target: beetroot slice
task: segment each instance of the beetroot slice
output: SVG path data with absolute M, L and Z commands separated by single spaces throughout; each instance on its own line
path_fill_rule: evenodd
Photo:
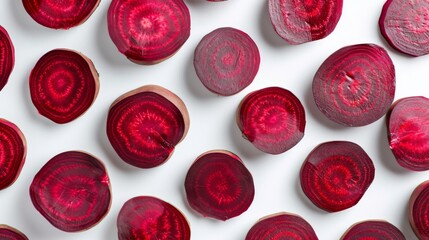
M 252 143 L 255 147 L 264 152 L 272 154 L 279 154 L 288 150 L 294 146 L 303 138 L 306 122 L 304 109 L 298 98 L 292 93 L 285 89 L 277 87 L 269 87 L 248 94 L 241 102 L 237 111 L 237 123 L 244 137 Z
M 118 235 L 118 240 L 150 240 L 190 240 L 190 227 L 184 215 L 180 211 L 170 204 L 158 198 L 146 196 L 138 196 L 127 201 L 120 210 L 117 221 Z
M 429 201 L 429 181 L 425 181 L 418 185 L 415 189 L 411 195 L 409 202 L 409 221 L 412 228 L 417 237 L 421 240 L 429 240 L 429 220 L 427 216 L 429 215 L 429 207 L 428 209 Z
M 393 104 L 387 118 L 388 138 L 390 147 L 398 163 L 405 168 L 416 171 L 422 171 L 429 170 L 429 149 L 428 145 L 429 139 L 429 99 L 421 96 L 417 96 L 415 97 L 409 97 L 400 99 Z
M 150 168 L 155 167 L 167 161 L 173 153 L 175 146 L 183 140 L 186 135 L 189 128 L 189 116 L 185 105 L 179 97 L 165 88 L 154 85 L 147 85 L 121 95 L 111 106 L 108 114 L 106 130 L 108 138 L 112 146 L 122 160 L 134 166 L 141 168 Z
M 188 9 L 183 0 L 112 0 L 111 4 L 108 11 L 108 28 L 110 36 L 119 51 L 132 61 L 141 64 L 156 64 L 168 58 L 178 51 L 190 36 L 190 14 Z
M 300 44 L 321 39 L 329 35 L 335 28 L 339 20 L 342 13 L 343 0 L 269 0 L 268 5 L 269 13 L 272 24 L 277 34 L 290 44 Z
M 62 124 L 72 121 L 80 116 L 89 109 L 97 96 L 99 87 L 98 74 L 91 60 L 81 53 L 66 49 L 55 49 L 45 54 L 40 58 L 31 72 L 29 79 L 29 83 L 31 98 L 34 105 L 40 114 L 57 123 Z
M 86 21 L 92 14 L 98 6 L 101 0 L 70 0 L 64 1 L 42 0 L 22 0 L 25 9 L 30 16 L 38 23 L 46 27 L 54 29 L 68 29 L 79 25 Z
M 197 75 L 206 88 L 215 93 L 226 96 L 232 95 L 239 92 L 249 85 L 254 79 L 259 69 L 260 59 L 259 51 L 255 42 L 245 32 L 233 28 L 227 27 L 225 28 L 219 28 L 206 35 L 200 42 L 196 48 L 194 56 L 194 65 Z
M 3 240 L 28 240 L 28 239 L 25 234 L 14 228 L 7 225 L 1 224 L 0 225 L 0 239 Z
M 288 213 L 278 213 L 271 215 L 267 216 L 259 220 L 249 231 L 246 236 L 245 240 L 281 240 L 285 239 L 296 240 L 319 240 L 314 230 L 310 224 L 305 220 L 301 217 L 297 215 Z
M 303 164 L 300 174 L 301 187 L 306 196 L 318 207 L 329 212 L 337 212 L 351 207 L 357 204 L 373 181 L 375 172 L 375 169 L 372 161 L 363 149 L 358 145 L 354 143 L 345 141 L 334 141 L 323 143 L 317 146 L 308 156 Z
M 76 151 L 68 151 L 57 155 L 48 161 L 35 176 L 30 187 L 30 195 L 33 205 L 40 213 L 44 217 L 54 226 L 59 229 L 68 232 L 74 232 L 86 230 L 94 226 L 104 218 L 110 209 L 111 200 L 110 181 L 106 170 L 102 162 L 87 153 Z
M 359 44 L 341 48 L 326 59 L 320 67 L 314 77 L 313 82 L 312 89 L 315 102 L 320 111 L 329 119 L 344 126 L 364 126 L 376 121 L 384 115 L 388 110 L 393 101 L 395 93 L 395 69 L 392 61 L 386 51 L 381 47 L 374 44 Z
M 406 239 L 402 232 L 395 226 L 388 222 L 380 220 L 368 220 L 366 221 L 360 222 L 353 225 L 348 229 L 342 237 L 341 240 L 399 240 L 406 240 Z
M 7 83 L 10 75 L 14 67 L 15 59 L 14 47 L 9 35 L 7 31 L 1 25 L 0 28 L 0 91 L 2 90 Z
M 253 200 L 255 193 L 253 179 L 251 174 L 244 165 L 242 161 L 238 156 L 231 152 L 223 150 L 213 150 L 204 153 L 197 158 L 188 171 L 185 181 L 185 188 L 188 203 L 193 209 L 205 217 L 208 217 L 225 221 L 231 218 L 238 216 L 247 210 L 250 206 Z

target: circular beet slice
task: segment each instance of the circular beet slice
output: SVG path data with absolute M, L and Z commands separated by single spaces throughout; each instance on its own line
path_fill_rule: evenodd
M 2 90 L 7 83 L 10 75 L 14 67 L 15 59 L 14 47 L 9 35 L 7 31 L 1 25 L 0 28 L 0 91 Z
M 29 83 L 31 98 L 34 105 L 40 114 L 57 123 L 62 124 L 72 121 L 80 116 L 89 109 L 97 96 L 99 87 L 98 74 L 91 60 L 81 53 L 66 49 L 55 49 L 45 54 L 40 58 L 31 72 L 29 79 Z
M 329 119 L 344 126 L 362 126 L 367 125 L 381 118 L 388 110 L 393 101 L 395 93 L 395 69 L 392 61 L 386 51 L 381 47 L 374 44 L 359 44 L 341 48 L 326 59 L 320 67 L 314 77 L 312 87 L 313 94 L 315 102 L 320 111 Z
M 310 224 L 300 216 L 288 213 L 278 213 L 271 215 L 267 216 L 259 220 L 249 231 L 246 236 L 245 240 L 280 240 L 284 239 L 297 240 L 319 240 L 314 230 Z
M 48 161 L 39 171 L 35 176 L 30 187 L 30 194 L 31 200 L 34 206 L 52 225 L 61 230 L 68 232 L 74 232 L 86 230 L 94 226 L 104 218 L 110 209 L 111 199 L 110 181 L 106 170 L 102 162 L 87 153 L 76 151 L 68 151 L 57 155 Z
M 196 211 L 205 217 L 208 217 L 225 221 L 231 218 L 238 216 L 247 210 L 250 206 L 253 200 L 255 193 L 253 179 L 251 174 L 244 165 L 242 161 L 238 156 L 231 152 L 223 150 L 213 150 L 204 153 L 197 158 L 190 168 L 186 176 L 185 185 L 187 200 L 190 206 Z
M 28 239 L 25 234 L 14 228 L 7 225 L 1 224 L 0 225 L 0 239 L 3 240 L 28 240 Z
M 260 62 L 260 57 L 258 48 L 255 42 L 244 31 L 228 27 L 216 29 L 205 36 L 200 42 L 196 48 L 194 55 L 194 65 L 197 75 L 205 87 L 211 91 L 220 95 L 229 96 L 239 92 L 249 85 L 254 79 L 258 71 Z
M 416 187 L 412 194 L 409 201 L 409 218 L 410 224 L 413 230 L 417 237 L 421 240 L 429 240 L 429 221 L 428 217 L 429 213 L 429 181 L 425 181 Z
M 342 13 L 343 0 L 269 0 L 268 5 L 269 13 L 272 24 L 277 34 L 290 44 L 300 44 L 321 39 L 329 35 L 335 28 L 339 20 Z
M 168 58 L 178 51 L 190 36 L 190 14 L 188 9 L 183 0 L 112 0 L 111 4 L 108 11 L 108 28 L 110 37 L 120 52 L 132 61 L 141 64 L 156 64 Z
M 306 122 L 304 109 L 298 98 L 292 93 L 285 89 L 277 87 L 269 87 L 249 93 L 241 102 L 237 111 L 237 123 L 244 137 L 252 143 L 255 147 L 264 152 L 272 154 L 279 154 L 288 150 L 294 146 L 303 138 Z
M 317 146 L 308 156 L 303 164 L 300 174 L 301 187 L 306 196 L 318 207 L 328 212 L 337 212 L 351 207 L 357 204 L 373 181 L 375 173 L 375 169 L 372 161 L 363 149 L 358 145 L 354 143 L 345 141 L 334 141 L 323 143 Z
M 38 23 L 46 27 L 54 29 L 68 29 L 80 25 L 88 19 L 98 6 L 101 0 L 65 0 L 61 1 L 55 0 L 22 0 L 25 9 L 30 16 Z
M 409 97 L 398 100 L 393 104 L 388 114 L 387 123 L 389 145 L 398 163 L 405 168 L 416 171 L 422 171 L 429 170 L 429 149 L 428 145 L 429 139 L 429 99 L 421 96 L 416 96 L 414 97 Z
M 118 240 L 147 240 L 190 240 L 190 227 L 184 215 L 180 211 L 170 204 L 158 198 L 146 196 L 138 196 L 127 201 L 120 210 L 117 221 L 118 235 Z
M 179 97 L 165 88 L 154 85 L 147 85 L 124 94 L 114 101 L 109 110 L 106 129 L 108 138 L 112 146 L 121 159 L 134 166 L 141 168 L 151 168 L 160 165 L 168 160 L 172 154 L 176 145 L 182 141 L 186 135 L 189 128 L 189 117 L 187 109 L 185 105 Z
M 368 220 L 366 221 L 360 222 L 353 225 L 345 232 L 341 239 L 342 240 L 400 240 L 407 240 L 403 234 L 397 227 L 388 222 L 380 220 Z

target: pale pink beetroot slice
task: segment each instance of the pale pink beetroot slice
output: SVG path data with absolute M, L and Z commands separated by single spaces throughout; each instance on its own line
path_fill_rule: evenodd
M 225 221 L 231 218 L 238 216 L 247 210 L 250 206 L 253 200 L 255 192 L 253 179 L 251 174 L 244 165 L 242 161 L 238 156 L 231 152 L 223 150 L 213 150 L 204 153 L 197 158 L 190 168 L 186 176 L 185 183 L 186 194 L 188 203 L 192 208 L 203 216 Z
M 101 0 L 67 0 L 63 1 L 53 0 L 22 0 L 25 9 L 30 16 L 38 23 L 46 27 L 54 29 L 68 29 L 79 25 L 86 21 L 92 14 L 98 6 Z
M 28 240 L 28 239 L 25 234 L 24 234 L 18 230 L 10 226 L 4 224 L 0 224 L 0 239 L 3 240 Z
M 409 221 L 412 228 L 417 237 L 421 240 L 429 240 L 429 221 L 428 217 L 429 213 L 429 181 L 425 181 L 418 185 L 412 193 L 409 202 Z
M 190 14 L 188 9 L 183 0 L 112 0 L 108 12 L 108 28 L 110 36 L 119 51 L 132 61 L 141 64 L 153 64 L 158 63 L 168 58 L 178 51 L 190 36 Z
M 319 240 L 314 230 L 310 224 L 306 220 L 299 216 L 294 214 L 288 213 L 278 213 L 271 215 L 267 216 L 259 220 L 249 231 L 246 236 L 245 240 L 281 240 L 285 239 L 296 240 Z
M 341 238 L 341 240 L 407 240 L 403 234 L 397 227 L 386 221 L 380 220 L 368 220 L 366 221 L 360 222 L 353 225 L 347 230 Z
M 321 39 L 329 35 L 335 28 L 341 16 L 342 12 L 343 0 L 269 0 L 268 5 L 269 13 L 272 24 L 277 34 L 290 44 L 300 44 Z
M 398 163 L 405 168 L 416 171 L 422 171 L 429 170 L 429 99 L 421 96 L 417 96 L 413 97 L 409 97 L 398 100 L 393 104 L 388 114 L 387 123 L 389 145 Z
M 117 220 L 118 238 L 120 240 L 181 240 L 190 240 L 190 227 L 184 215 L 179 210 L 169 203 L 157 198 L 148 196 L 138 196 L 127 201 L 120 210 Z
M 1 25 L 0 27 L 0 91 L 2 90 L 7 83 L 10 75 L 14 67 L 15 60 L 15 56 L 14 47 L 11 39 L 7 31 Z
M 333 141 L 323 143 L 317 146 L 308 156 L 303 164 L 300 174 L 301 187 L 306 196 L 318 207 L 328 212 L 337 212 L 351 207 L 357 204 L 371 184 L 374 178 L 375 170 L 372 160 L 360 146 L 354 143 L 345 141 Z
M 303 138 L 306 122 L 304 109 L 298 98 L 291 92 L 285 89 L 278 87 L 269 87 L 249 93 L 241 102 L 237 111 L 237 123 L 244 137 L 252 143 L 255 147 L 264 152 L 272 154 L 279 154 L 288 150 L 294 146 Z
M 386 51 L 381 47 L 374 44 L 358 44 L 344 47 L 335 52 L 325 60 L 316 73 L 313 80 L 312 89 L 315 102 L 318 108 L 326 117 L 335 122 L 345 126 L 362 126 L 367 125 L 381 118 L 388 110 L 393 101 L 395 93 L 395 69 L 392 61 Z
M 106 129 L 108 138 L 112 146 L 121 159 L 134 166 L 141 168 L 150 168 L 155 167 L 167 161 L 172 154 L 176 145 L 184 139 L 189 128 L 189 117 L 187 109 L 182 100 L 176 95 L 170 91 L 162 87 L 154 85 L 147 85 L 124 94 L 114 101 L 109 110 Z
M 102 162 L 94 157 L 86 153 L 77 151 L 68 151 L 57 155 L 48 161 L 39 171 L 35 176 L 30 186 L 30 196 L 34 206 L 52 225 L 61 230 L 68 232 L 74 232 L 86 230 L 94 226 L 104 218 L 110 209 L 111 200 L 110 181 L 106 170 Z
M 229 96 L 239 92 L 249 85 L 254 79 L 258 71 L 260 62 L 260 57 L 258 48 L 256 44 L 249 35 L 242 31 L 234 28 L 227 27 L 216 29 L 205 36 L 200 42 L 196 48 L 194 55 L 194 65 L 197 75 L 205 87 L 209 90 L 220 95 Z
M 29 79 L 29 83 L 31 98 L 34 105 L 40 114 L 57 123 L 62 124 L 72 121 L 80 116 L 89 109 L 98 94 L 99 86 L 98 74 L 91 60 L 81 53 L 72 50 L 64 49 L 56 49 L 48 52 L 40 58 L 31 72 Z

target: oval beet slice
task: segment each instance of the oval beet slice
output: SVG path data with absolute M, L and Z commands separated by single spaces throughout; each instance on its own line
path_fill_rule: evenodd
M 183 0 L 113 0 L 108 11 L 108 28 L 110 37 L 120 52 L 132 61 L 141 64 L 153 64 L 158 63 L 168 58 L 178 51 L 190 36 L 190 14 L 188 9 Z
M 345 233 L 340 240 L 364 240 L 368 239 L 373 240 L 406 240 L 406 239 L 402 232 L 395 226 L 388 222 L 380 220 L 370 220 L 366 221 L 360 222 L 351 226 Z
M 313 94 L 315 102 L 320 111 L 329 119 L 344 126 L 364 126 L 376 121 L 384 115 L 388 110 L 393 101 L 395 92 L 395 69 L 392 61 L 386 51 L 381 47 L 374 44 L 359 44 L 341 48 L 326 59 L 320 67 L 314 77 L 312 87 Z
M 38 23 L 46 27 L 54 29 L 68 29 L 79 25 L 86 21 L 91 15 L 99 5 L 100 0 L 69 0 L 65 1 L 41 0 L 22 0 L 25 9 L 30 16 Z
M 310 224 L 300 216 L 288 213 L 278 213 L 263 218 L 258 221 L 249 231 L 246 236 L 245 240 L 280 240 L 284 239 L 299 240 L 319 240 L 314 230 Z
M 224 221 L 234 217 L 238 216 L 247 210 L 250 206 L 253 200 L 255 193 L 253 179 L 251 174 L 244 165 L 242 161 L 238 156 L 231 152 L 223 150 L 212 150 L 204 153 L 197 158 L 188 171 L 185 181 L 185 188 L 188 203 L 193 209 L 205 217 L 215 218 Z
M 28 239 L 25 234 L 14 228 L 7 225 L 1 224 L 0 227 L 0 239 L 5 240 L 28 240 Z
M 196 48 L 194 55 L 194 65 L 197 75 L 205 87 L 211 91 L 220 95 L 229 96 L 239 92 L 249 85 L 253 80 L 258 72 L 260 61 L 259 51 L 256 44 L 247 34 L 240 30 L 228 27 L 224 28 L 219 28 L 206 35 L 200 42 Z
M 1 25 L 0 27 L 0 91 L 2 90 L 7 83 L 10 75 L 14 67 L 15 60 L 15 56 L 14 47 L 9 35 L 7 31 Z
M 321 39 L 329 35 L 335 28 L 339 20 L 342 13 L 343 0 L 269 0 L 268 5 L 269 13 L 272 24 L 277 34 L 290 44 L 300 44 Z
M 428 209 L 429 201 L 429 181 L 425 181 L 416 187 L 411 196 L 409 202 L 409 218 L 410 224 L 413 230 L 417 237 L 421 240 L 429 240 L 429 220 L 427 216 L 429 215 L 429 207 Z
M 279 154 L 288 150 L 294 146 L 303 138 L 306 122 L 304 109 L 298 98 L 292 93 L 285 89 L 277 87 L 269 87 L 249 93 L 241 102 L 237 111 L 237 123 L 244 137 L 252 143 L 255 147 L 264 152 L 272 154 Z
M 31 72 L 29 79 L 29 83 L 31 98 L 34 105 L 40 114 L 57 123 L 62 124 L 72 121 L 80 116 L 89 109 L 97 96 L 99 87 L 98 74 L 91 60 L 81 53 L 66 49 L 55 49 L 45 54 L 40 58 Z
M 375 169 L 372 161 L 363 149 L 358 145 L 354 143 L 345 141 L 334 141 L 323 143 L 317 146 L 308 156 L 303 164 L 300 174 L 301 187 L 306 196 L 318 207 L 329 212 L 337 212 L 351 207 L 357 204 L 373 181 L 375 172 Z
M 68 151 L 57 155 L 48 161 L 39 171 L 35 176 L 30 186 L 30 196 L 34 206 L 52 225 L 61 230 L 68 232 L 74 232 L 86 230 L 94 226 L 104 218 L 110 209 L 111 200 L 110 181 L 103 163 L 94 157 L 83 152 L 75 151 Z
M 117 221 L 118 235 L 118 240 L 143 240 L 147 239 L 160 240 L 190 240 L 190 227 L 184 215 L 180 211 L 170 204 L 158 198 L 146 196 L 138 196 L 127 201 L 120 210 Z
M 398 100 L 393 104 L 387 118 L 388 138 L 390 147 L 398 163 L 405 168 L 416 171 L 422 171 L 429 170 L 429 149 L 428 145 L 429 139 L 429 99 L 421 96 L 416 96 L 414 97 L 409 97 Z
M 108 114 L 106 131 L 110 143 L 122 160 L 134 166 L 141 168 L 150 168 L 158 166 L 168 160 L 172 154 L 176 145 L 183 140 L 186 135 L 189 128 L 189 119 L 188 112 L 185 105 L 179 97 L 165 88 L 154 85 L 147 85 L 126 93 L 118 98 L 111 106 Z

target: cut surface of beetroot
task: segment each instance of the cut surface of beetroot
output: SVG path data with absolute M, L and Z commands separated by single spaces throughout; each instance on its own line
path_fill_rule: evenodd
M 127 201 L 120 210 L 117 220 L 118 238 L 120 240 L 147 240 L 190 240 L 190 227 L 184 215 L 176 208 L 170 204 L 158 198 L 147 196 L 138 196 Z
M 98 6 L 101 0 L 71 0 L 63 1 L 41 0 L 22 0 L 25 9 L 30 16 L 38 23 L 46 27 L 54 29 L 68 29 L 79 25 L 86 21 L 92 14 Z
M 294 146 L 303 138 L 306 122 L 304 109 L 298 98 L 291 92 L 285 89 L 277 87 L 269 87 L 249 93 L 241 102 L 237 111 L 237 124 L 246 139 L 252 143 L 255 147 L 264 152 L 272 154 L 279 154 L 288 150 Z
M 268 3 L 269 15 L 273 26 L 278 35 L 290 44 L 300 44 L 321 39 L 329 35 L 335 28 L 341 16 L 342 12 L 343 0 L 269 0 Z
M 165 88 L 154 85 L 147 85 L 121 95 L 111 106 L 108 114 L 106 130 L 108 138 L 112 146 L 121 159 L 134 166 L 141 168 L 150 168 L 155 167 L 167 161 L 173 153 L 175 146 L 183 140 L 186 135 L 189 128 L 189 116 L 185 105 L 179 97 Z
M 52 225 L 61 230 L 68 232 L 74 232 L 86 230 L 92 227 L 102 220 L 108 212 L 110 208 L 111 200 L 110 181 L 103 163 L 94 157 L 86 153 L 77 151 L 68 151 L 57 155 L 48 161 L 39 171 L 35 176 L 30 187 L 30 196 L 34 206 Z
M 211 91 L 220 95 L 229 96 L 239 92 L 249 85 L 254 79 L 258 71 L 260 62 L 260 57 L 258 47 L 248 34 L 235 28 L 226 27 L 216 29 L 205 36 L 200 42 L 196 48 L 194 55 L 194 65 L 197 75 L 205 87 Z
M 402 232 L 395 226 L 388 222 L 380 220 L 370 220 L 366 221 L 360 222 L 351 226 L 344 234 L 340 240 L 406 240 L 406 239 Z
M 188 203 L 193 209 L 205 217 L 208 217 L 225 221 L 241 214 L 249 208 L 253 200 L 255 192 L 253 179 L 251 174 L 244 165 L 241 159 L 233 153 L 223 150 L 212 150 L 204 153 L 197 158 L 188 171 L 185 181 L 185 188 Z
M 319 240 L 314 230 L 310 224 L 306 220 L 299 216 L 294 214 L 286 213 L 278 213 L 271 215 L 267 216 L 259 220 L 249 231 L 246 236 L 245 240 L 280 240 L 284 239 L 299 240 Z
M 40 58 L 31 72 L 29 79 L 30 92 L 32 101 L 39 113 L 54 122 L 61 124 L 67 123 L 77 118 L 87 111 L 94 101 L 98 93 L 99 85 L 98 74 L 91 60 L 81 53 L 66 49 L 55 49 L 45 54 Z
M 141 64 L 154 64 L 162 61 L 168 58 L 178 51 L 190 36 L 190 14 L 188 9 L 183 0 L 154 0 L 150 1 L 144 0 L 113 0 L 110 5 L 108 12 L 108 28 L 110 37 L 120 52 L 132 61 Z
M 409 201 L 409 221 L 412 228 L 417 237 L 421 240 L 429 240 L 429 220 L 427 216 L 429 215 L 429 181 L 425 181 L 416 187 L 412 194 Z
M 7 225 L 1 224 L 0 225 L 0 239 L 3 240 L 28 240 L 28 239 L 25 234 L 14 228 Z
M 354 143 L 345 141 L 333 141 L 323 143 L 317 146 L 308 156 L 303 164 L 300 174 L 301 187 L 306 196 L 318 207 L 329 212 L 337 212 L 351 207 L 357 204 L 371 184 L 374 178 L 375 173 L 375 169 L 372 161 L 363 149 L 358 145 Z
M 0 28 L 0 91 L 2 90 L 7 83 L 10 75 L 11 74 L 14 67 L 15 60 L 15 56 L 14 47 L 11 39 L 7 31 L 1 25 Z
M 399 99 L 393 104 L 388 114 L 387 123 L 389 145 L 397 161 L 402 167 L 416 171 L 422 171 L 429 170 L 429 148 L 428 144 L 429 140 L 429 99 L 421 96 L 416 96 Z
M 386 51 L 381 47 L 374 44 L 358 44 L 344 47 L 335 52 L 326 59 L 317 71 L 313 80 L 312 89 L 315 102 L 318 108 L 326 117 L 335 122 L 345 126 L 362 126 L 367 125 L 381 118 L 388 110 L 393 101 L 395 93 L 395 69 L 392 61 Z

